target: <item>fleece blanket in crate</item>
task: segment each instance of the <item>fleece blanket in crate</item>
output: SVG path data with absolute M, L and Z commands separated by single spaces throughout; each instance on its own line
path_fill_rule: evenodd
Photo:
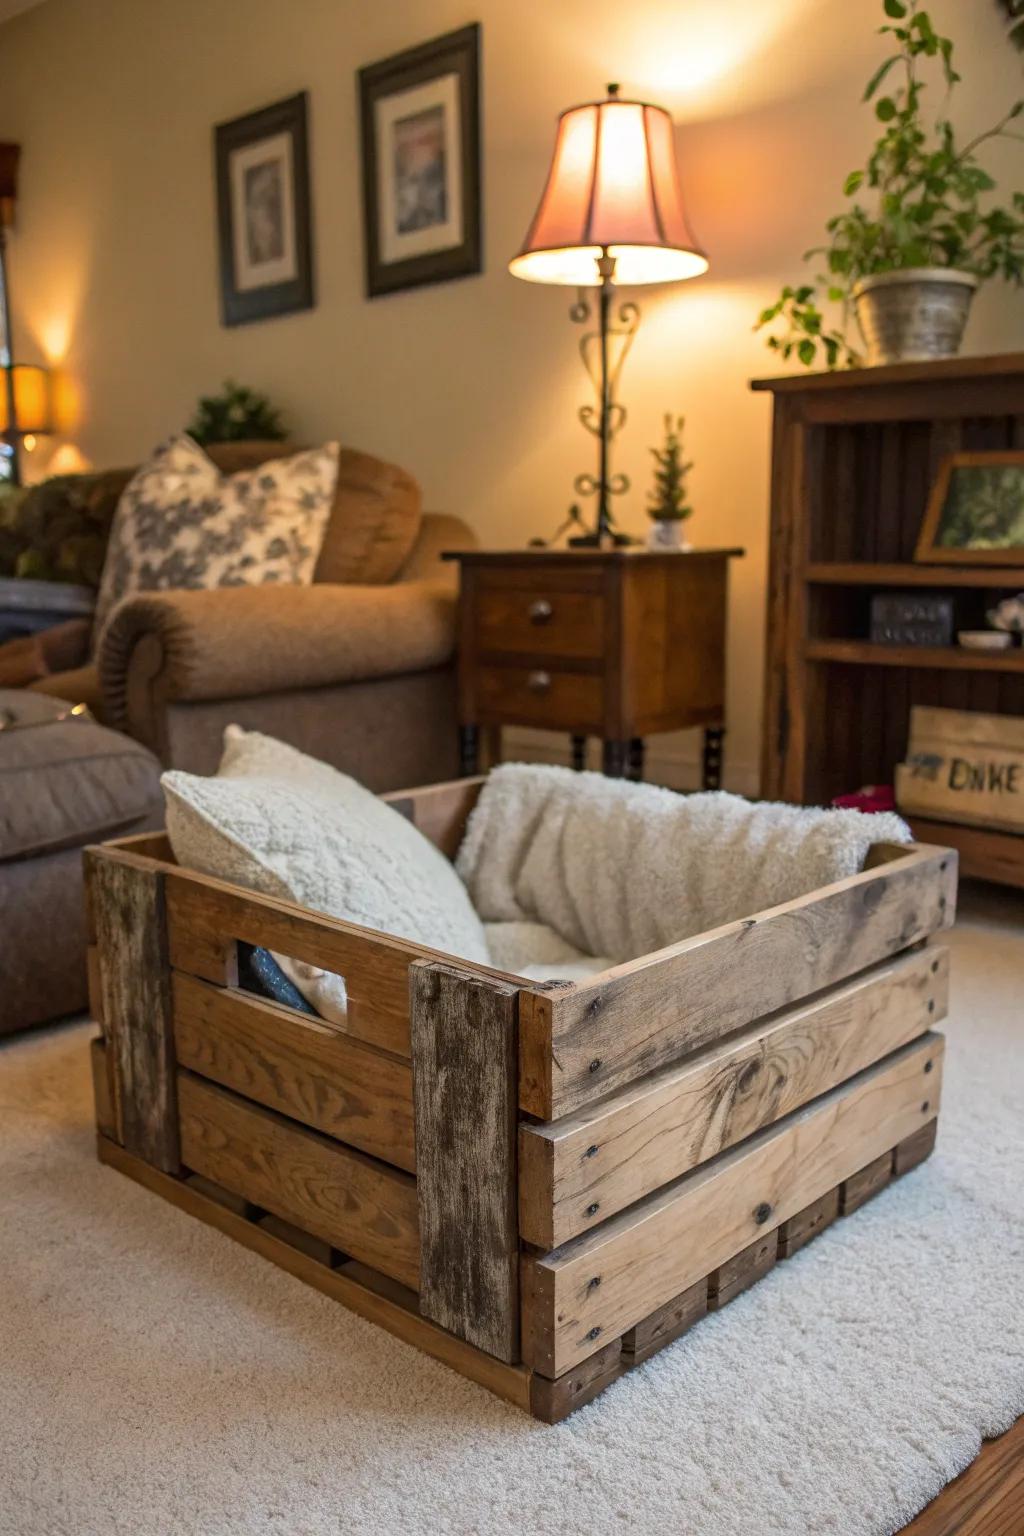
M 556 767 L 511 763 L 493 769 L 472 812 L 455 865 L 483 922 L 493 957 L 500 943 L 521 970 L 532 961 L 546 962 L 545 974 L 563 974 L 551 952 L 528 954 L 531 929 L 518 930 L 526 944 L 513 951 L 503 925 L 540 924 L 580 953 L 620 962 L 784 902 L 860 871 L 871 843 L 910 841 L 910 831 L 899 816 L 753 802 L 722 792 L 683 795 L 661 788 Z

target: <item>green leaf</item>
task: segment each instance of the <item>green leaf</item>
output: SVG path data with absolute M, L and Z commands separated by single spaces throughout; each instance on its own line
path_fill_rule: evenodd
M 863 102 L 870 100 L 890 69 L 899 61 L 899 55 L 893 55 L 884 62 L 876 71 L 867 84 L 862 98 Z
M 835 286 L 830 286 L 828 290 L 828 297 L 831 302 L 843 302 L 846 297 L 846 292 L 843 288 Z
M 907 8 L 902 0 L 884 0 L 884 11 L 887 16 L 894 19 L 903 19 L 907 14 Z
M 816 353 L 816 349 L 814 341 L 808 338 L 800 341 L 798 349 L 798 355 L 801 362 L 806 366 L 811 366 L 814 361 Z
M 883 122 L 890 122 L 897 114 L 897 107 L 895 101 L 889 97 L 881 97 L 876 105 L 875 112 L 878 119 Z
M 844 181 L 843 190 L 845 195 L 850 196 L 857 191 L 863 182 L 864 176 L 864 171 L 858 170 L 850 173 Z

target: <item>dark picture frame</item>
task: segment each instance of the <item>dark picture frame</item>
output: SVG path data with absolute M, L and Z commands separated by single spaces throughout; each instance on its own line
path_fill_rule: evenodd
M 222 322 L 230 327 L 312 308 L 314 304 L 307 92 L 302 92 L 265 108 L 214 127 L 214 137 Z
M 1024 450 L 1004 449 L 953 453 L 943 460 L 929 498 L 914 557 L 918 562 L 1024 566 Z
M 479 273 L 482 269 L 480 114 L 480 25 L 475 23 L 363 68 L 358 71 L 362 160 L 366 294 L 372 297 Z

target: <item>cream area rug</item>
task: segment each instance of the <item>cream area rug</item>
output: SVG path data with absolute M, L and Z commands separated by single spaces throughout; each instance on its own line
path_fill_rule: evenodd
M 939 1145 L 933 1159 L 569 1420 L 555 1429 L 541 1426 L 92 1160 L 85 1024 L 65 1027 L 0 1046 L 0 1531 L 7 1536 L 456 1536 L 669 1533 L 673 1536 L 877 1536 L 897 1530 L 1024 1408 L 1024 899 L 991 893 L 966 899 L 954 944 L 954 1002 Z

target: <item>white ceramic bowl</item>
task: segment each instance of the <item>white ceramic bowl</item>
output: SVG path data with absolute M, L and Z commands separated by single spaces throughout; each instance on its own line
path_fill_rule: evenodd
M 974 650 L 999 651 L 1009 648 L 1014 638 L 1007 632 L 995 630 L 966 630 L 958 632 L 958 642 L 962 647 Z

